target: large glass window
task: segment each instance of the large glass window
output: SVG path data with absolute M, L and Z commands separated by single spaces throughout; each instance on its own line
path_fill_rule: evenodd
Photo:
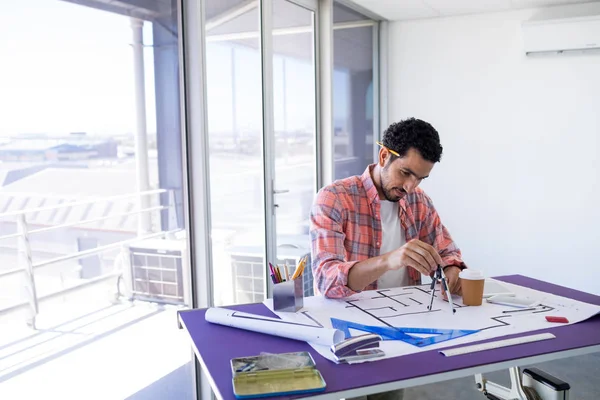
M 266 141 L 263 129 L 263 114 L 269 105 L 263 106 L 262 54 L 259 26 L 259 3 L 243 1 L 227 2 L 208 0 L 206 4 L 206 55 L 207 75 L 212 241 L 214 300 L 215 305 L 262 301 L 265 297 L 267 269 L 265 259 L 266 238 L 265 229 L 275 229 L 274 263 L 288 263 L 292 270 L 302 257 L 309 252 L 308 214 L 315 191 L 316 163 L 315 147 L 316 101 L 314 44 L 315 36 L 314 11 L 285 0 L 272 1 L 273 32 L 265 32 L 272 37 L 272 83 L 273 109 L 266 112 L 274 119 Z M 273 178 L 274 200 L 273 219 L 266 218 L 264 182 Z M 272 154 L 264 154 L 266 142 L 271 143 Z M 310 289 L 310 278 L 305 285 Z
M 169 398 L 184 398 L 191 395 L 190 351 L 174 324 L 177 309 L 189 304 L 189 263 L 183 214 L 183 180 L 179 59 L 179 38 L 176 2 L 136 1 L 105 2 L 101 1 L 9 0 L 0 5 L 0 111 L 0 312 L 0 398 L 87 398 L 92 387 L 94 398 L 126 398 L 170 386 Z M 98 385 L 99 379 L 110 384 Z
M 374 47 L 373 43 L 374 27 L 368 24 L 370 19 L 340 4 L 334 3 L 333 13 L 334 27 L 334 63 L 333 86 L 334 132 L 334 178 L 338 179 L 362 173 L 368 164 L 373 163 L 374 134 L 373 129 L 374 107 L 373 94 L 373 71 Z M 358 22 L 367 22 L 363 24 Z
M 288 266 L 290 271 L 294 270 L 301 258 L 310 253 L 309 224 L 309 212 L 316 190 L 316 125 L 315 44 L 314 11 L 285 0 L 274 0 L 273 5 L 273 48 L 274 158 L 274 178 L 275 185 L 277 262 Z M 305 293 L 312 294 L 312 276 L 308 271 L 303 277 Z
M 262 116 L 262 88 L 258 2 L 206 0 L 206 38 L 207 102 L 209 145 L 211 208 L 214 303 L 220 305 L 261 301 L 264 297 L 264 184 Z

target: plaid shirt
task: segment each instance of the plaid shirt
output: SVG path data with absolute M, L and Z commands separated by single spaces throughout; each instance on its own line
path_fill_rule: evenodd
M 312 267 L 314 279 L 315 291 L 331 298 L 341 298 L 357 293 L 347 286 L 349 271 L 357 262 L 380 255 L 380 248 L 382 240 L 382 227 L 380 217 L 380 202 L 378 192 L 371 178 L 372 165 L 360 176 L 354 176 L 336 181 L 320 190 L 311 209 L 311 220 L 310 233 L 312 245 Z M 407 240 L 418 239 L 433 246 L 440 254 L 445 266 L 450 265 L 464 266 L 460 251 L 453 241 L 448 231 L 444 226 L 430 199 L 421 188 L 417 189 L 399 200 L 399 218 Z M 411 285 L 421 284 L 420 276 L 416 279 L 409 278 Z M 366 290 L 378 288 L 376 281 L 366 287 Z

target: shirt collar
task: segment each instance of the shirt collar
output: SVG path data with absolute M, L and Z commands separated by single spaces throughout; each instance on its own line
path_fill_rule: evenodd
M 368 199 L 370 204 L 375 202 L 376 203 L 380 202 L 379 195 L 376 187 L 372 179 L 371 174 L 376 164 L 371 164 L 366 168 L 361 177 L 362 184 L 366 191 Z

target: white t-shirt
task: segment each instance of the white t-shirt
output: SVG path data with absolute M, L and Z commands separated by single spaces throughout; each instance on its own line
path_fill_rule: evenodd
M 400 247 L 406 243 L 405 233 L 399 218 L 399 207 L 398 202 L 392 202 L 383 200 L 379 202 L 381 207 L 380 212 L 382 228 L 382 241 L 380 251 L 380 255 L 387 253 Z M 399 268 L 401 269 L 386 272 L 377 280 L 378 288 L 391 288 L 395 287 L 408 286 L 408 272 L 406 268 Z

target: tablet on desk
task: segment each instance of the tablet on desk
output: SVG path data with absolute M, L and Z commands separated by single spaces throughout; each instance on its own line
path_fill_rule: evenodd
M 483 298 L 488 298 L 492 296 L 500 295 L 509 296 L 514 296 L 514 293 L 512 292 L 505 286 L 501 283 L 497 281 L 489 279 L 485 279 L 484 288 Z

